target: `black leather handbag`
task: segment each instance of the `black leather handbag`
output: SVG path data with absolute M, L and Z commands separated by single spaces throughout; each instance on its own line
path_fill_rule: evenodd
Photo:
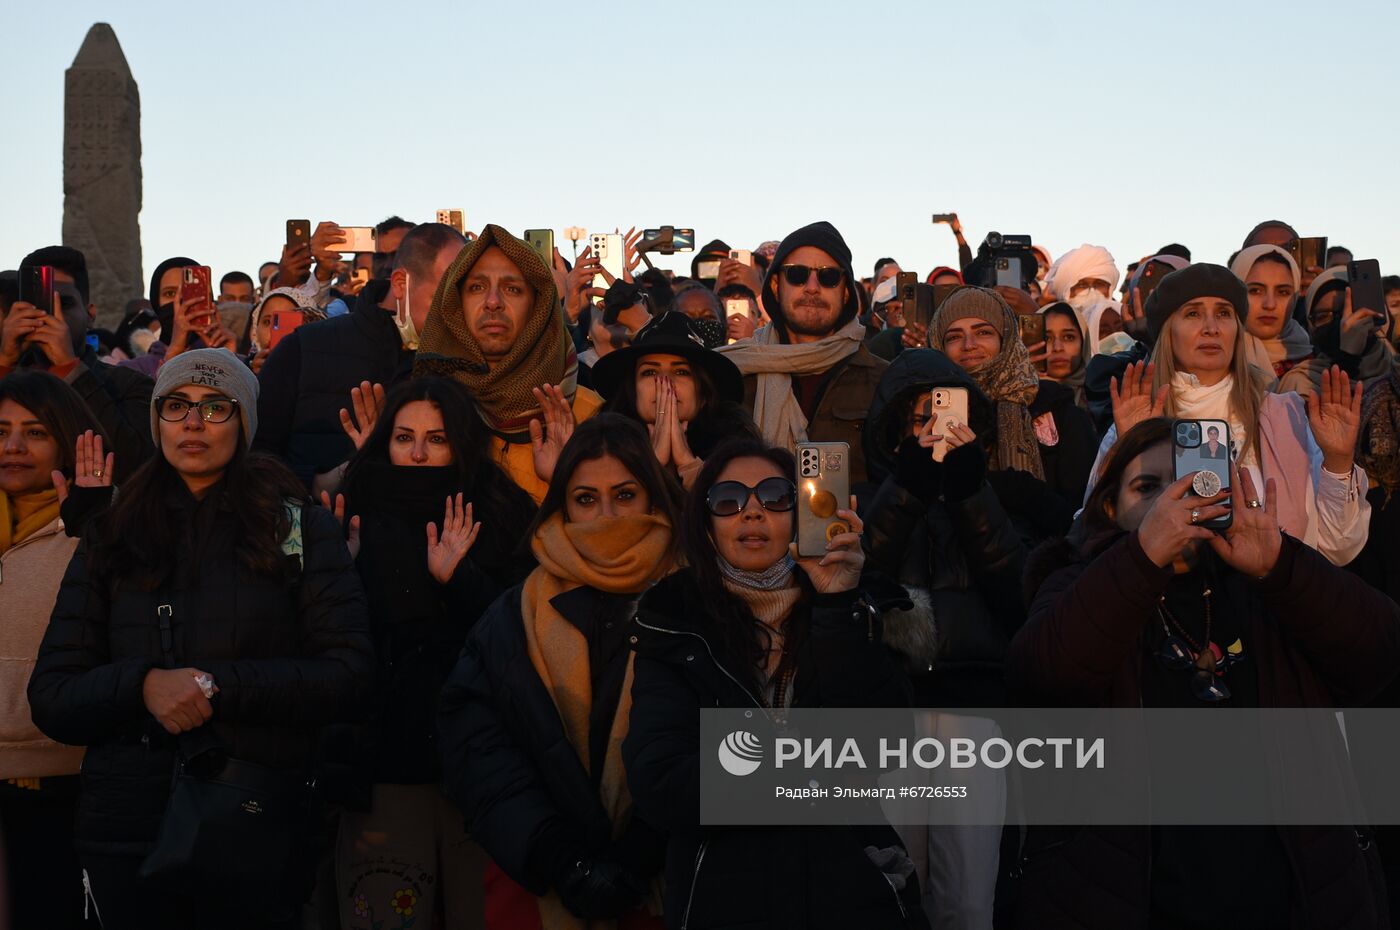
M 207 726 L 179 736 L 179 748 L 170 795 L 155 847 L 141 865 L 140 878 L 182 893 L 215 900 L 274 903 L 298 891 L 314 806 L 314 785 L 301 775 L 230 757 Z M 158 608 L 163 658 L 167 668 L 175 667 L 169 606 Z

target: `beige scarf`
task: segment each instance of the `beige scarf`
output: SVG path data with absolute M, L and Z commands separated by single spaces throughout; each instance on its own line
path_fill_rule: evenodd
M 542 524 L 532 539 L 532 550 L 539 564 L 523 585 L 521 606 L 529 655 L 534 668 L 555 703 L 568 738 L 586 771 L 590 769 L 589 728 L 592 698 L 588 644 L 582 632 L 553 608 L 551 601 L 560 594 L 585 585 L 612 594 L 640 594 L 674 567 L 670 557 L 672 528 L 664 517 L 652 514 L 598 519 L 587 523 L 570 523 L 558 512 Z M 621 746 L 629 725 L 634 657 L 629 654 L 621 695 L 611 725 L 600 786 L 601 801 L 612 822 L 615 837 L 621 834 L 630 819 L 631 801 L 621 757 Z M 569 912 L 553 888 L 537 901 L 544 930 L 615 930 L 614 920 L 584 920 Z M 651 897 L 642 904 L 653 914 L 661 914 L 660 889 L 653 885 Z
M 859 350 L 865 335 L 865 328 L 856 318 L 837 331 L 814 342 L 799 344 L 785 344 L 771 323 L 759 329 L 749 338 L 718 349 L 746 375 L 758 375 L 753 414 L 755 424 L 766 441 L 793 451 L 798 442 L 806 441 L 808 420 L 802 411 L 793 390 L 791 378 L 823 373 Z

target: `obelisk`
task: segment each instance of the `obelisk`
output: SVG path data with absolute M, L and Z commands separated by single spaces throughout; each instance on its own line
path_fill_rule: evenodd
M 63 244 L 82 250 L 86 258 L 93 302 L 98 310 L 98 325 L 112 327 L 121 320 L 127 300 L 144 296 L 139 219 L 142 202 L 142 189 L 139 93 L 114 31 L 106 22 L 93 24 L 65 77 L 64 178 Z

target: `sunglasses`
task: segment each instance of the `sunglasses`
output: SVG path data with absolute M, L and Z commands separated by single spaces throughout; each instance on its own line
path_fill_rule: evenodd
M 793 287 L 803 287 L 809 281 L 811 274 L 815 272 L 820 286 L 827 289 L 836 288 L 844 279 L 844 270 L 838 267 L 827 267 L 813 268 L 809 266 L 800 264 L 786 264 L 780 267 L 787 283 Z
M 212 398 L 197 402 L 190 401 L 179 397 L 167 396 L 156 399 L 158 416 L 168 422 L 182 422 L 187 419 L 191 409 L 198 409 L 201 419 L 208 423 L 222 423 L 231 419 L 238 410 L 238 401 L 228 398 Z
M 794 509 L 796 497 L 796 487 L 793 481 L 777 476 L 765 479 L 752 488 L 738 481 L 721 481 L 710 489 L 706 497 L 706 507 L 712 515 L 722 517 L 733 516 L 743 511 L 751 495 L 756 498 L 763 509 L 770 512 L 787 512 Z

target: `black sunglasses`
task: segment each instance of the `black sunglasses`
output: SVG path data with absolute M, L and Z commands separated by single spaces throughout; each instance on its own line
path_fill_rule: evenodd
M 712 515 L 723 517 L 736 515 L 743 511 L 751 496 L 756 497 L 760 505 L 768 512 L 786 512 L 794 509 L 796 497 L 796 487 L 793 481 L 777 476 L 765 479 L 752 488 L 740 482 L 731 480 L 720 482 L 711 487 L 706 497 L 706 507 Z
M 811 275 L 815 271 L 819 285 L 824 288 L 833 289 L 841 283 L 844 277 L 844 272 L 842 268 L 829 266 L 816 268 L 800 264 L 786 264 L 781 266 L 781 270 L 788 284 L 793 287 L 802 287 L 807 283 Z

